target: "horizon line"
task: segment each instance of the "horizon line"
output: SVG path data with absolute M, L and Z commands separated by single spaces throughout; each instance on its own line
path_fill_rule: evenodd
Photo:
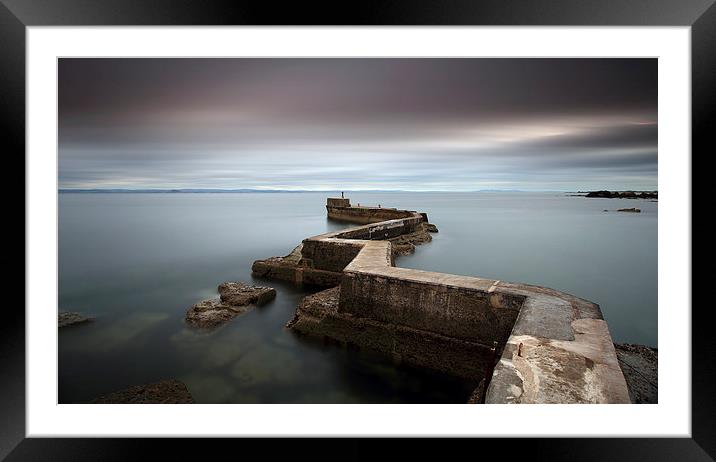
M 143 192 L 158 193 L 185 193 L 189 192 L 224 193 L 248 193 L 252 192 L 263 193 L 300 193 L 355 192 L 468 192 L 564 192 L 583 193 L 597 191 L 614 191 L 622 192 L 626 191 L 643 192 L 655 192 L 659 190 L 655 189 L 596 189 L 584 190 L 562 189 L 526 189 L 508 188 L 504 189 L 494 188 L 488 188 L 468 190 L 441 190 L 385 189 L 322 189 L 318 190 L 310 189 L 278 189 L 232 188 L 233 189 L 214 188 L 103 188 L 58 188 L 58 192 L 65 193 L 95 192 L 100 193 L 119 193 L 123 192 L 128 193 L 139 193 Z

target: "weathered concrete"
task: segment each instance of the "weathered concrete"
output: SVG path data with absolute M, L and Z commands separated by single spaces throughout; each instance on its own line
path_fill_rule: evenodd
M 346 198 L 328 198 L 327 201 L 327 207 L 350 207 L 350 200 Z
M 487 391 L 486 403 L 630 403 L 625 380 L 619 367 L 606 323 L 600 319 L 576 319 L 571 324 L 574 340 L 560 340 L 538 335 L 511 335 L 505 347 L 501 358 L 495 369 Z
M 629 395 L 606 323 L 602 318 L 598 305 L 548 288 L 477 278 L 394 267 L 393 240 L 414 233 L 427 232 L 427 214 L 394 209 L 336 206 L 329 201 L 328 214 L 357 221 L 387 219 L 359 227 L 304 239 L 299 255 L 283 257 L 276 266 L 282 270 L 267 269 L 267 259 L 254 263 L 254 274 L 271 276 L 273 272 L 290 273 L 283 267 L 294 266 L 293 279 L 305 276 L 306 271 L 322 271 L 339 276 L 339 287 L 306 297 L 287 326 L 302 333 L 326 337 L 382 352 L 396 360 L 445 372 L 471 380 L 476 384 L 485 379 L 485 403 L 629 403 Z
M 371 207 L 351 207 L 349 199 L 344 199 L 328 198 L 326 207 L 328 217 L 335 220 L 366 224 L 409 217 L 412 216 L 412 212 L 393 208 Z

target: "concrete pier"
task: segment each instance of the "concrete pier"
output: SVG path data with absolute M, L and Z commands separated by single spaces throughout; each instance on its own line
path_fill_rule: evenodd
M 288 326 L 296 331 L 382 352 L 397 361 L 441 371 L 486 385 L 485 403 L 630 403 L 630 398 L 609 331 L 597 304 L 548 288 L 475 277 L 462 276 L 394 267 L 393 241 L 409 236 L 419 238 L 428 228 L 427 214 L 384 207 L 351 207 L 349 199 L 328 198 L 327 206 L 328 217 L 364 224 L 354 228 L 307 238 L 290 255 L 254 262 L 253 275 L 333 288 L 304 298 Z

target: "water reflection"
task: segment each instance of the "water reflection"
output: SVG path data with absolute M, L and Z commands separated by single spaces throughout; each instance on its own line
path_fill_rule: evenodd
M 101 323 L 88 335 L 85 343 L 81 348 L 90 348 L 96 351 L 105 351 L 119 349 L 136 349 L 145 346 L 147 339 L 146 335 L 154 329 L 157 324 L 169 318 L 169 315 L 165 313 L 153 313 L 133 313 L 129 316 L 118 319 L 111 324 Z

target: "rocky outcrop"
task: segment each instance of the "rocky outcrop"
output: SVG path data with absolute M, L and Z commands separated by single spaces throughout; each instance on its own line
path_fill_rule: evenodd
M 438 233 L 438 229 L 435 224 L 429 223 L 425 226 L 427 226 L 427 231 L 433 233 Z
M 191 404 L 195 402 L 192 396 L 183 382 L 175 379 L 170 379 L 150 384 L 133 386 L 129 388 L 102 396 L 92 401 L 93 404 Z
M 638 208 L 623 208 L 616 211 L 621 212 L 636 213 L 640 213 L 642 211 Z
M 593 191 L 588 193 L 583 197 L 592 198 L 611 198 L 634 199 L 658 199 L 658 192 L 654 191 L 643 191 L 639 192 L 631 191 L 610 191 L 602 190 L 600 191 Z
M 85 316 L 79 313 L 75 312 L 60 312 L 58 315 L 58 327 L 60 328 L 69 326 L 88 322 L 92 320 L 93 318 Z
M 391 242 L 393 255 L 398 256 L 411 254 L 415 252 L 416 245 L 421 245 L 432 241 L 432 236 L 428 233 L 428 224 L 421 224 L 415 232 L 398 236 L 387 240 Z
M 251 310 L 254 305 L 260 306 L 275 298 L 276 292 L 274 288 L 250 286 L 240 282 L 226 282 L 219 285 L 218 290 L 220 298 L 204 300 L 194 305 L 187 311 L 185 319 L 188 324 L 200 328 L 213 328 L 223 324 L 238 316 Z
M 654 404 L 658 402 L 658 350 L 647 346 L 631 344 L 615 344 L 615 348 L 619 363 L 627 383 L 629 393 L 632 403 L 639 404 Z

